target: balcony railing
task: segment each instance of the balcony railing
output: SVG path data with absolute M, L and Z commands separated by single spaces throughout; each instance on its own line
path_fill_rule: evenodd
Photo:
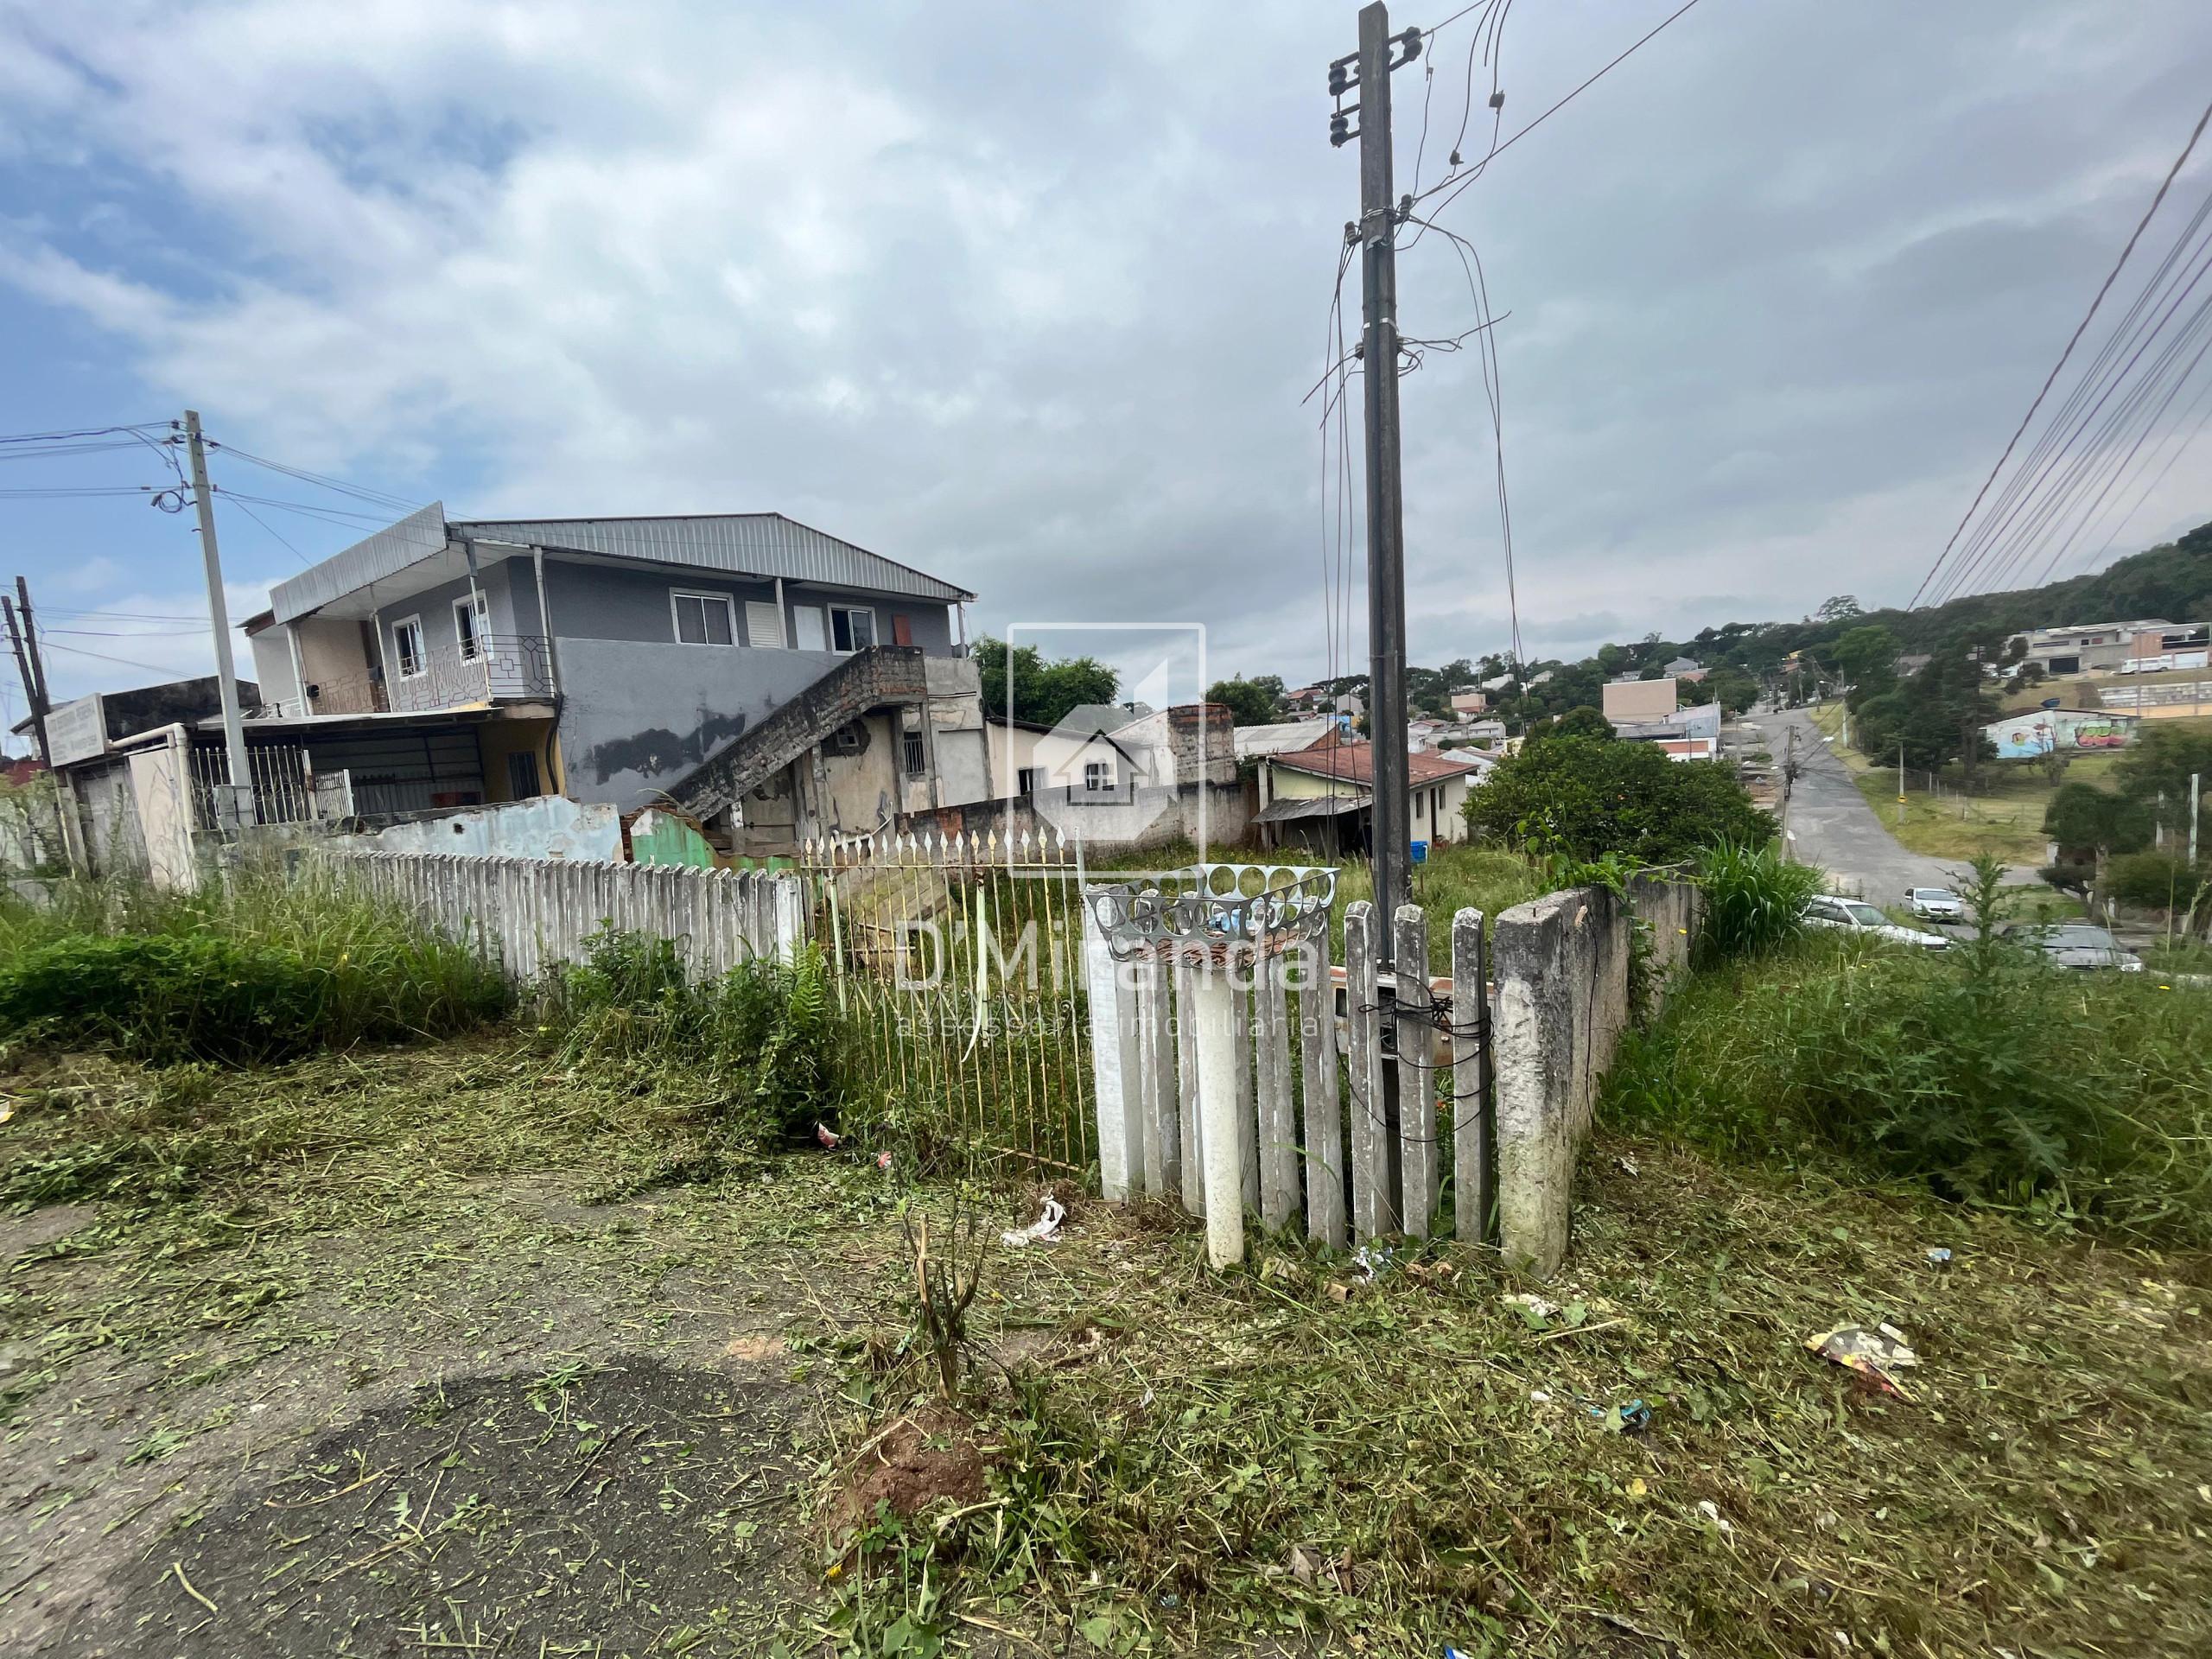
M 428 652 L 410 673 L 396 656 L 388 659 L 391 671 L 388 680 L 380 669 L 354 677 L 309 677 L 302 696 L 281 700 L 273 706 L 280 715 L 345 715 L 392 711 L 424 712 L 493 701 L 550 697 L 554 690 L 550 649 L 541 635 L 485 635 L 474 652 L 464 654 L 457 645 L 448 645 Z

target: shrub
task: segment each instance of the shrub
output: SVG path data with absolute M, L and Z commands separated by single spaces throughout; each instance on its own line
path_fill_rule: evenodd
M 295 954 L 218 937 L 177 938 L 123 935 L 71 937 L 34 949 L 0 973 L 0 1030 L 79 1047 L 109 1049 L 156 1062 L 199 1058 L 236 1065 L 289 1058 L 312 1046 L 326 1016 L 329 982 Z
M 1811 867 L 1788 861 L 1771 848 L 1726 842 L 1700 851 L 1695 869 L 1703 889 L 1704 912 L 1699 939 L 1700 957 L 1707 961 L 1747 957 L 1768 953 L 1803 931 L 1806 903 L 1821 890 L 1821 873 Z
M 846 1038 L 831 1008 L 826 965 L 819 950 L 809 946 L 787 964 L 757 959 L 714 980 L 691 981 L 671 941 L 609 931 L 589 942 L 586 961 L 550 981 L 540 1012 L 541 1029 L 556 1034 L 561 1063 L 633 1070 L 647 1088 L 673 1084 L 691 1094 L 742 1141 L 766 1144 L 810 1135 L 817 1119 L 835 1121 L 841 1103 L 837 1050 Z
M 1653 744 L 1586 737 L 1553 736 L 1503 760 L 1469 796 L 1464 812 L 1471 830 L 1496 842 L 1587 861 L 1611 852 L 1647 865 L 1681 862 L 1705 846 L 1724 843 L 1761 844 L 1772 838 L 1777 829 L 1773 817 L 1753 805 L 1727 765 L 1712 761 L 1675 762 Z

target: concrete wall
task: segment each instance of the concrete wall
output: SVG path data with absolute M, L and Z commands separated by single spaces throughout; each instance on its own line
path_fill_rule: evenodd
M 1609 721 L 1668 719 L 1677 712 L 1677 683 L 1671 677 L 1649 681 L 1611 682 L 1602 687 L 1602 711 Z
M 845 659 L 835 653 L 673 645 L 664 635 L 656 643 L 564 637 L 559 642 L 562 703 L 559 741 L 569 791 L 579 799 L 609 802 L 626 810 L 643 805 L 731 738 L 735 737 Z
M 525 801 L 460 810 L 444 816 L 394 825 L 359 841 L 363 851 L 428 854 L 477 858 L 507 857 L 547 860 L 615 861 L 622 856 L 620 817 L 610 805 L 578 804 L 554 795 Z
M 1249 830 L 1249 797 L 1241 784 L 1233 782 L 1173 789 L 1137 788 L 1125 799 L 1067 798 L 1063 791 L 1041 788 L 1032 799 L 1037 818 L 1072 841 L 1102 848 L 1148 848 L 1188 839 L 1217 849 L 1242 842 Z
M 1567 1251 L 1574 1160 L 1591 1127 L 1597 1095 L 1630 1020 L 1630 979 L 1637 920 L 1644 923 L 1660 996 L 1688 962 L 1701 912 L 1700 894 L 1688 884 L 1639 878 L 1625 906 L 1605 888 L 1572 888 L 1510 909 L 1495 918 L 1491 938 L 1491 969 L 1497 989 L 1494 1052 L 1501 1239 L 1508 1264 L 1544 1276 L 1556 1271 Z

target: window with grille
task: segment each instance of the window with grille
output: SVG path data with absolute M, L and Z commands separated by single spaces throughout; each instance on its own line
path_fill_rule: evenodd
M 922 734 L 918 732 L 903 733 L 904 765 L 906 774 L 911 777 L 919 777 L 926 772 L 926 758 Z
M 734 605 L 727 594 L 671 590 L 671 601 L 676 638 L 680 644 L 730 645 L 736 640 Z
M 1108 763 L 1101 761 L 1085 762 L 1084 772 L 1085 791 L 1096 792 L 1109 790 L 1111 785 L 1110 768 Z

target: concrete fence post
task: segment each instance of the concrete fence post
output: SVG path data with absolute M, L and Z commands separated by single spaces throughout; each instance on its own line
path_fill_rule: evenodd
M 1440 1192 L 1440 1174 L 1436 1137 L 1436 1097 L 1431 987 L 1429 982 L 1426 912 L 1418 905 L 1408 904 L 1398 908 L 1395 919 L 1395 1046 L 1397 1056 L 1401 1199 L 1403 1230 L 1412 1237 L 1427 1237 Z
M 1141 1179 L 1142 1128 L 1137 1113 L 1135 1067 L 1124 1065 L 1124 1039 L 1132 1023 L 1123 1018 L 1121 976 L 1108 948 L 1106 938 L 1088 903 L 1083 905 L 1083 957 L 1100 1153 L 1102 1193 L 1109 1201 L 1127 1202 Z

